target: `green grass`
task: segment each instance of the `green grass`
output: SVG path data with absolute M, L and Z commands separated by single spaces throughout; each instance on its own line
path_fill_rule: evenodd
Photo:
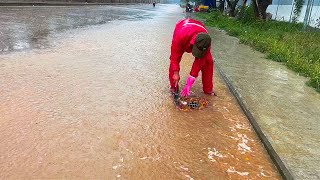
M 226 30 L 229 35 L 238 37 L 242 43 L 252 46 L 257 50 L 266 54 L 268 58 L 285 64 L 289 68 L 300 74 L 310 78 L 308 85 L 313 87 L 320 93 L 320 32 L 301 32 L 302 24 L 294 24 L 285 22 L 271 21 L 264 22 L 262 21 L 256 21 L 253 19 L 241 19 L 239 20 L 225 16 L 218 12 L 214 12 L 208 13 L 198 13 L 199 18 L 206 19 L 206 25 L 215 27 Z

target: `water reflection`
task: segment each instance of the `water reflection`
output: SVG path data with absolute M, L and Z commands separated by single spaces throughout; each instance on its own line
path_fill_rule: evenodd
M 105 24 L 106 23 L 115 20 L 128 20 L 133 21 L 148 18 L 152 18 L 154 10 L 147 5 L 130 5 L 125 7 L 121 6 L 86 6 L 64 7 L 4 7 L 0 8 L 1 11 L 0 16 L 0 22 L 2 22 L 0 28 L 0 53 L 25 50 L 46 48 L 54 45 L 53 39 L 60 33 L 70 29 L 87 27 L 93 25 Z
M 0 179 L 75 179 L 79 178 L 96 179 L 164 179 L 262 179 L 267 176 L 271 179 L 280 179 L 278 174 L 250 125 L 223 82 L 216 78 L 215 88 L 220 95 L 214 97 L 208 96 L 209 107 L 202 111 L 182 112 L 176 109 L 168 92 L 169 88 L 167 74 L 172 33 L 175 23 L 183 17 L 182 10 L 177 6 L 164 6 L 158 10 L 155 17 L 141 21 L 121 21 L 80 29 L 72 29 L 57 38 L 55 47 L 35 52 L 21 53 L 13 53 L 1 55 L 0 66 L 0 133 L 1 140 L 0 149 Z M 25 35 L 18 31 L 28 32 L 30 37 L 24 36 L 17 39 L 38 39 L 43 36 L 55 38 L 57 28 L 74 24 L 75 18 L 69 18 L 69 23 L 57 23 L 56 19 L 32 26 L 23 25 L 15 29 L 17 35 Z M 185 54 L 181 63 L 181 86 L 193 63 L 193 57 L 189 54 Z M 194 83 L 193 93 L 203 96 L 200 78 Z M 35 31 L 43 26 L 47 28 L 47 34 L 42 34 Z

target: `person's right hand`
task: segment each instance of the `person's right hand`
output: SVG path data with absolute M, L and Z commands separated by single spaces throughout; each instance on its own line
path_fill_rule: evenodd
M 190 91 L 194 83 L 196 78 L 190 75 L 189 75 L 186 81 L 186 84 L 184 88 L 181 92 L 180 94 L 182 97 L 186 97 L 190 95 Z
M 177 72 L 174 72 L 173 77 L 172 77 L 175 83 L 175 85 L 176 87 L 180 79 L 179 72 L 175 71 Z

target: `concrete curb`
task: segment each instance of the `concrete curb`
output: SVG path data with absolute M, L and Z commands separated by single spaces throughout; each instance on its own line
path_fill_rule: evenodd
M 241 96 L 234 87 L 221 68 L 216 62 L 215 65 L 217 68 L 222 78 L 236 99 L 242 110 L 246 116 L 253 127 L 256 133 L 262 142 L 270 157 L 273 162 L 284 180 L 292 180 L 294 179 L 292 175 L 286 166 L 283 162 L 280 157 L 276 152 L 267 138 L 264 134 L 257 122 L 253 116 L 242 101 Z

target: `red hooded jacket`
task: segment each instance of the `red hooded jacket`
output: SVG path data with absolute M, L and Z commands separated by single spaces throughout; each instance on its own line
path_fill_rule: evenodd
M 170 63 L 170 71 L 180 71 L 180 66 L 179 64 L 181 60 L 181 58 L 184 52 L 186 52 L 191 53 L 192 51 L 191 45 L 194 44 L 195 39 L 197 34 L 201 32 L 204 33 L 208 33 L 206 29 L 202 23 L 198 21 L 191 19 L 185 19 L 180 21 L 176 24 L 176 25 L 173 36 L 171 48 Z M 210 52 L 210 48 L 209 47 L 206 53 L 201 59 L 195 58 L 195 62 L 194 62 L 191 70 L 190 75 L 194 77 L 197 77 L 199 72 L 202 68 L 208 61 L 212 61 L 212 57 Z

